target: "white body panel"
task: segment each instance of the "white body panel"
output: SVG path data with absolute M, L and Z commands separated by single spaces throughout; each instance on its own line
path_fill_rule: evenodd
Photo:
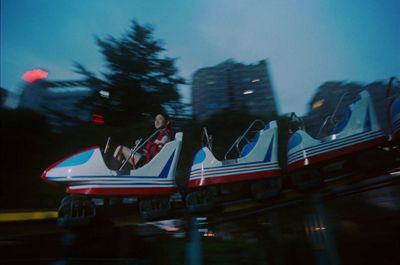
M 193 187 L 206 185 L 241 181 L 267 177 L 280 174 L 280 167 L 278 163 L 278 129 L 275 122 L 270 122 L 268 129 L 259 130 L 259 136 L 251 150 L 243 156 L 236 159 L 221 161 L 217 160 L 208 147 L 204 147 L 197 152 L 192 165 L 188 186 Z
M 365 149 L 374 146 L 385 139 L 385 135 L 379 125 L 374 107 L 367 91 L 360 92 L 360 99 L 349 107 L 349 115 L 342 120 L 341 129 L 322 139 L 315 139 L 302 130 L 296 131 L 290 138 L 288 144 L 288 170 L 294 170 L 318 162 L 336 157 L 359 150 Z
M 176 169 L 182 145 L 183 133 L 177 133 L 174 140 L 165 144 L 165 145 L 155 157 L 145 165 L 138 169 L 130 170 L 129 174 L 120 175 L 117 171 L 109 169 L 104 162 L 100 149 L 96 147 L 85 150 L 77 154 L 67 158 L 49 167 L 42 175 L 44 181 L 62 183 L 68 186 L 68 192 L 92 194 L 125 193 L 134 193 L 141 192 L 138 188 L 148 189 L 146 195 L 153 189 L 157 188 L 166 190 L 176 187 L 175 178 Z

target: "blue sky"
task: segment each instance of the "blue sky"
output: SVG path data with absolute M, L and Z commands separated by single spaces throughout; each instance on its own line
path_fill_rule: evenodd
M 155 37 L 165 42 L 166 55 L 178 58 L 177 65 L 182 76 L 190 80 L 193 73 L 200 68 L 215 65 L 229 58 L 245 63 L 255 63 L 263 58 L 268 60 L 273 84 L 281 113 L 293 111 L 303 115 L 308 102 L 318 86 L 326 81 L 337 80 L 367 83 L 379 80 L 385 80 L 394 75 L 400 78 L 400 0 L 305 0 L 301 1 L 289 0 L 145 0 L 1 0 L 0 85 L 16 94 L 20 93 L 21 82 L 20 77 L 25 71 L 40 67 L 49 71 L 49 79 L 61 80 L 80 77 L 73 72 L 73 61 L 80 62 L 94 72 L 102 70 L 103 61 L 94 40 L 95 35 L 101 37 L 108 35 L 118 37 L 128 29 L 132 19 L 136 19 L 142 24 L 152 24 Z M 190 100 L 190 86 L 182 86 L 180 90 L 186 102 Z

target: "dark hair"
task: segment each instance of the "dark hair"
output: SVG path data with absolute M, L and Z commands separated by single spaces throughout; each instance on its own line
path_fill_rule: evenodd
M 154 119 L 157 115 L 162 115 L 168 122 L 170 119 L 169 115 L 165 112 L 161 112 L 163 111 L 157 113 L 154 115 Z

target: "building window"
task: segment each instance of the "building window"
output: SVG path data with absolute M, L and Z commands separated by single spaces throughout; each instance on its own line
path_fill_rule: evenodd
M 315 101 L 312 106 L 312 109 L 316 109 L 321 107 L 324 103 L 325 100 L 324 99 L 320 99 L 320 100 Z
M 243 93 L 243 95 L 249 95 L 254 93 L 254 90 L 245 90 Z

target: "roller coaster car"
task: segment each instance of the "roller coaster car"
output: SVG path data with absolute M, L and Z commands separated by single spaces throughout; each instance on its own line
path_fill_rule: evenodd
M 223 194 L 238 193 L 237 186 L 241 191 L 246 190 L 247 194 L 251 194 L 255 200 L 263 200 L 279 194 L 282 185 L 281 176 L 281 169 L 278 163 L 278 130 L 276 122 L 273 121 L 266 125 L 260 120 L 253 121 L 245 132 L 236 139 L 225 155 L 224 160 L 220 161 L 216 159 L 212 152 L 211 136 L 210 138 L 205 130 L 203 136 L 207 140 L 205 145 L 195 154 L 190 173 L 187 185 L 188 191 L 185 198 L 187 209 L 192 212 L 209 210 L 213 208 L 217 199 L 225 196 Z M 233 160 L 227 158 L 235 148 L 238 153 Z M 257 132 L 252 140 L 247 139 L 252 133 Z M 261 129 L 255 131 L 255 129 L 261 125 Z
M 389 101 L 389 117 L 390 125 L 389 123 L 390 133 L 390 139 L 393 147 L 396 151 L 397 155 L 399 155 L 400 151 L 400 94 L 400 84 L 399 80 L 395 77 L 391 77 L 389 81 L 387 86 L 386 97 Z
M 343 119 L 335 125 L 330 135 L 323 138 L 317 139 L 310 136 L 304 129 L 300 129 L 294 132 L 290 137 L 288 141 L 287 166 L 287 171 L 290 176 L 292 185 L 296 188 L 301 190 L 315 187 L 321 184 L 327 174 L 326 169 L 334 163 L 342 162 L 354 165 L 359 169 L 365 172 L 375 168 L 383 160 L 388 157 L 380 147 L 387 143 L 387 139 L 386 135 L 379 125 L 368 91 L 361 91 L 359 94 L 359 99 L 348 107 Z M 327 120 L 332 118 L 328 117 L 321 127 L 320 132 Z
M 125 198 L 133 197 L 138 199 L 139 203 L 139 211 L 145 217 L 167 213 L 171 206 L 169 199 L 170 195 L 177 191 L 175 180 L 175 173 L 181 149 L 183 133 L 176 133 L 174 140 L 165 144 L 158 154 L 149 162 L 141 167 L 136 169 L 126 170 L 113 170 L 108 167 L 105 161 L 103 151 L 98 147 L 92 147 L 77 153 L 55 163 L 45 170 L 41 177 L 45 182 L 50 183 L 62 184 L 66 186 L 66 193 L 72 194 L 63 199 L 59 208 L 59 218 L 67 219 L 86 220 L 92 217 L 96 216 L 96 206 L 95 201 L 100 198 L 105 199 L 115 197 Z M 132 150 L 132 155 L 149 141 L 156 134 L 154 134 L 141 144 L 137 144 Z
M 390 107 L 390 114 L 391 130 L 391 134 L 393 141 L 395 141 L 398 145 L 400 142 L 400 96 L 398 96 L 392 103 Z

